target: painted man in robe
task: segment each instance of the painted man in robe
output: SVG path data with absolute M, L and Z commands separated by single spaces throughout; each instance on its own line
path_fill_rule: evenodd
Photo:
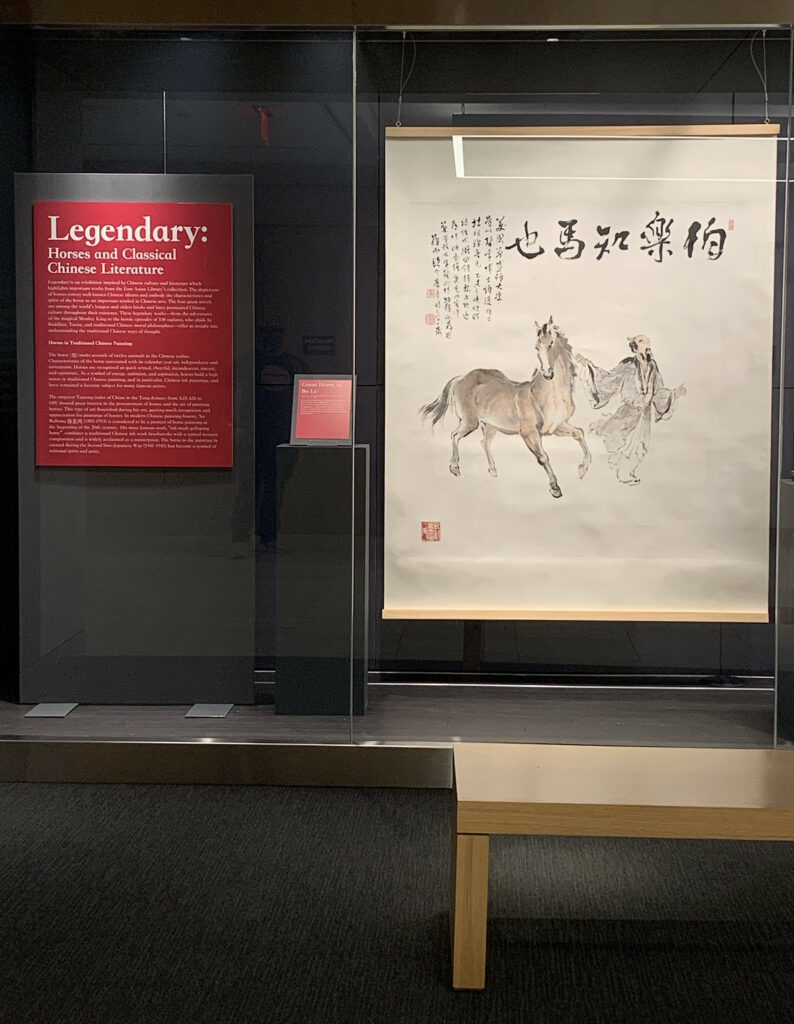
M 577 360 L 584 370 L 584 378 L 595 408 L 604 408 L 617 394 L 621 402 L 614 411 L 593 424 L 590 428 L 603 440 L 609 455 L 609 464 L 616 472 L 618 481 L 630 485 L 641 483 L 636 471 L 649 449 L 652 418 L 657 422 L 671 417 L 678 400 L 687 394 L 683 384 L 672 390 L 665 387 L 657 363 L 653 357 L 649 338 L 643 334 L 628 338 L 631 354 L 610 371 L 603 370 L 581 355 L 577 355 Z

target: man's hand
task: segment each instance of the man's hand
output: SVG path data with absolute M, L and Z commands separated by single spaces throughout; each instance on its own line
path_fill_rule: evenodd
M 685 397 L 687 393 L 686 387 L 682 384 L 674 389 L 673 394 L 676 399 Z

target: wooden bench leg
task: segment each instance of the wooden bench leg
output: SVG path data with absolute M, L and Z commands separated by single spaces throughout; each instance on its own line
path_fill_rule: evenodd
M 483 989 L 485 984 L 489 843 L 489 835 L 453 834 L 453 852 L 451 906 L 451 932 L 453 975 L 452 984 L 455 989 Z

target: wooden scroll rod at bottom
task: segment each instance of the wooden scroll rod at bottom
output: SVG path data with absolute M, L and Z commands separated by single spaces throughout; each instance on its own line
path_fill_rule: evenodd
M 767 612 L 747 611 L 636 611 L 587 610 L 507 609 L 471 609 L 383 608 L 382 619 L 453 620 L 474 620 L 596 621 L 646 621 L 669 622 L 769 622 L 769 616 Z

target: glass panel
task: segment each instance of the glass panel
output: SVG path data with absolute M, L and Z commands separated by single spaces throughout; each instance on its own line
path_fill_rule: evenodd
M 391 125 L 452 127 L 737 124 L 764 120 L 764 74 L 770 120 L 783 126 L 778 148 L 769 526 L 775 523 L 779 474 L 786 483 L 792 470 L 790 378 L 794 359 L 781 372 L 780 337 L 786 337 L 784 267 L 791 40 L 788 32 L 707 31 L 636 33 L 431 32 L 94 33 L 49 30 L 22 34 L 31 51 L 34 109 L 30 170 L 56 173 L 252 175 L 254 196 L 253 283 L 255 350 L 251 427 L 238 419 L 237 449 L 252 471 L 229 478 L 219 471 L 38 473 L 48 489 L 41 526 L 23 541 L 23 566 L 40 574 L 48 594 L 30 617 L 28 669 L 43 657 L 90 659 L 110 688 L 123 659 L 181 659 L 198 650 L 197 675 L 211 688 L 219 673 L 257 658 L 251 698 L 261 704 L 262 737 L 343 742 L 354 732 L 358 741 L 447 741 L 451 738 L 763 743 L 771 736 L 775 627 L 762 622 L 598 622 L 415 618 L 384 619 L 385 365 L 385 129 Z M 338 446 L 289 447 L 295 377 L 356 375 L 354 434 Z M 786 486 L 781 489 L 778 736 L 792 738 L 787 611 Z M 278 663 L 295 670 L 301 707 L 275 703 Z M 350 692 L 364 696 L 367 677 L 374 697 L 370 715 L 351 715 Z M 687 379 L 661 352 L 657 355 L 669 385 Z M 461 445 L 461 460 L 485 458 L 473 437 Z M 437 516 L 412 524 L 432 539 Z M 13 53 L 22 54 L 19 32 L 4 31 Z M 419 353 L 416 374 L 438 390 Z M 477 147 L 467 144 L 461 156 L 476 170 Z M 140 694 L 146 700 L 170 699 L 167 689 Z M 497 448 L 503 460 L 518 442 L 507 439 Z M 684 701 L 693 713 L 666 715 Z M 778 413 L 783 423 L 778 474 Z M 28 94 L 11 88 L 9 105 Z M 160 664 L 151 683 L 169 676 Z M 601 686 L 598 716 L 591 699 Z M 770 571 L 770 606 L 777 581 Z
M 783 326 L 783 245 L 791 41 L 787 31 L 714 31 L 626 33 L 430 33 L 375 32 L 358 34 L 357 244 L 358 256 L 357 328 L 359 338 L 377 338 L 377 346 L 357 346 L 358 439 L 370 443 L 373 451 L 370 670 L 373 716 L 357 724 L 356 739 L 365 742 L 465 739 L 754 744 L 770 742 L 773 726 L 774 628 L 770 621 L 537 621 L 415 617 L 383 620 L 385 449 L 384 405 L 386 332 L 383 311 L 388 289 L 384 238 L 386 129 L 396 124 L 475 130 L 484 126 L 723 125 L 763 122 L 765 115 L 783 128 L 777 146 L 777 168 L 764 172 L 765 180 L 778 179 L 773 326 L 761 333 L 774 342 L 771 388 L 771 429 L 769 525 L 775 524 L 780 339 Z M 671 388 L 685 378 L 686 368 L 670 366 L 660 337 L 659 363 Z M 473 467 L 483 455 L 474 438 L 461 442 L 461 462 Z M 477 146 L 470 143 L 449 154 L 450 169 L 460 154 L 476 174 Z M 569 172 L 554 171 L 564 197 L 563 173 L 576 177 L 594 172 L 573 166 Z M 774 608 L 774 557 L 769 572 L 768 608 Z M 598 435 L 586 434 L 591 449 L 600 442 L 602 463 L 608 454 Z M 441 439 L 452 429 L 450 418 L 436 428 Z M 513 440 L 494 445 L 506 460 Z M 425 313 L 439 315 L 435 297 L 429 297 Z M 405 295 L 404 313 L 411 316 L 413 299 Z M 424 381 L 427 367 L 418 365 L 415 379 Z M 526 314 L 543 322 L 550 310 Z M 585 426 L 597 418 L 584 407 Z M 525 233 L 521 224 L 503 242 Z M 759 77 L 766 74 L 767 106 Z M 490 544 L 486 522 L 481 544 Z M 441 388 L 434 378 L 427 395 Z M 433 604 L 431 576 L 425 586 Z M 438 343 L 430 330 L 426 346 Z M 421 514 L 409 527 L 418 532 Z M 415 329 L 429 331 L 420 318 Z M 769 318 L 768 303 L 759 316 Z
M 256 726 L 230 719 L 219 728 L 279 741 L 345 741 L 349 739 L 351 560 L 350 436 L 335 447 L 289 447 L 295 375 L 350 375 L 352 370 L 352 45 L 350 32 L 295 31 L 256 33 L 36 32 L 33 171 L 163 175 L 177 189 L 183 174 L 199 187 L 230 175 L 253 194 L 252 218 L 235 220 L 237 295 L 250 306 L 237 310 L 237 321 L 252 320 L 254 353 L 238 351 L 235 470 L 39 470 L 29 492 L 36 501 L 43 481 L 49 484 L 40 531 L 28 532 L 26 564 L 42 577 L 29 618 L 25 669 L 56 656 L 59 674 L 79 673 L 87 658 L 104 658 L 96 701 L 113 704 L 116 682 L 126 694 L 137 692 L 131 679 L 152 675 L 137 699 L 152 703 L 190 700 L 190 680 L 177 692 L 169 687 L 168 664 L 194 657 L 196 700 L 211 701 L 232 670 L 244 681 L 233 701 L 260 705 Z M 284 682 L 278 701 L 277 662 Z
M 786 183 L 785 227 L 783 269 L 785 296 L 780 323 L 782 385 L 779 391 L 779 445 L 780 449 L 777 518 L 777 549 L 775 653 L 775 744 L 781 746 L 794 744 L 794 564 L 794 448 L 791 441 L 794 436 L 794 357 L 792 353 L 789 327 L 792 296 L 790 275 L 792 238 L 790 228 L 791 133 L 792 94 L 790 82 L 788 117 L 786 126 L 787 142 L 784 172 Z
M 283 741 L 343 742 L 349 738 L 350 604 L 350 443 L 290 447 L 296 375 L 319 378 L 351 374 L 352 162 L 351 42 L 349 33 L 282 33 L 252 43 L 234 42 L 225 58 L 199 41 L 194 67 L 206 66 L 209 59 L 226 67 L 223 91 L 167 94 L 169 172 L 211 173 L 219 167 L 253 174 L 255 202 L 255 435 L 256 637 L 257 700 L 274 703 L 275 715 L 267 722 L 267 737 Z

